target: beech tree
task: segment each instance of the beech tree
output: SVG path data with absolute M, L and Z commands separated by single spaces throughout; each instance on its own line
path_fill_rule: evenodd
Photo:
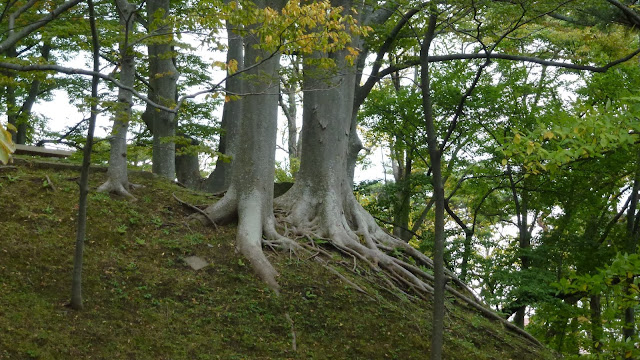
M 491 164 L 508 180 L 511 206 L 506 206 L 505 217 L 515 214 L 522 248 L 531 247 L 532 225 L 529 221 L 533 202 L 526 187 L 535 181 L 527 177 L 582 158 L 582 152 L 605 153 L 611 147 L 590 145 L 584 139 L 546 123 L 522 125 L 510 118 L 490 117 L 474 119 L 503 121 L 505 126 L 465 126 L 474 122 L 468 107 L 482 81 L 491 82 L 496 74 L 505 75 L 491 62 L 499 60 L 601 73 L 640 54 L 640 50 L 626 50 L 601 66 L 563 51 L 562 41 L 537 34 L 562 26 L 572 12 L 562 14 L 568 2 L 546 1 L 501 2 L 489 1 L 442 1 L 414 4 L 385 3 L 375 7 L 346 0 L 304 4 L 274 0 L 228 2 L 223 6 L 215 2 L 195 2 L 218 16 L 196 18 L 212 29 L 224 22 L 229 41 L 226 61 L 219 66 L 227 71 L 225 90 L 217 84 L 197 93 L 178 96 L 176 86 L 178 77 L 172 45 L 175 30 L 167 0 L 147 1 L 147 19 L 137 18 L 148 26 L 149 46 L 149 94 L 145 97 L 135 88 L 135 56 L 129 41 L 137 11 L 130 2 L 116 0 L 123 38 L 119 46 L 120 79 L 94 70 L 77 69 L 53 64 L 18 62 L 3 57 L 0 68 L 14 72 L 51 71 L 102 78 L 117 87 L 120 105 L 116 108 L 108 180 L 101 188 L 127 195 L 126 162 L 126 133 L 134 97 L 147 103 L 146 116 L 154 135 L 153 171 L 173 180 L 175 173 L 175 121 L 187 99 L 200 95 L 225 95 L 223 125 L 225 132 L 218 149 L 228 157 L 220 157 L 215 172 L 201 185 L 213 191 L 227 190 L 222 199 L 205 210 L 203 220 L 219 224 L 238 219 L 237 248 L 251 263 L 259 277 L 278 292 L 277 271 L 263 253 L 263 245 L 277 246 L 301 253 L 316 251 L 329 255 L 325 248 L 314 248 L 314 239 L 319 239 L 369 267 L 381 271 L 381 279 L 391 287 L 407 289 L 415 296 L 434 299 L 432 359 L 442 358 L 446 292 L 533 341 L 537 341 L 498 315 L 486 309 L 446 265 L 447 236 L 445 211 L 466 233 L 462 264 L 468 264 L 476 218 L 466 226 L 450 202 L 453 192 L 451 182 L 459 181 L 448 164 L 458 162 L 457 149 L 474 150 L 482 146 L 479 141 L 490 142 L 494 152 L 482 150 L 473 154 L 491 155 Z M 427 152 L 417 153 L 432 185 L 423 196 L 430 199 L 412 225 L 414 234 L 429 215 L 433 222 L 433 260 L 407 242 L 385 232 L 355 198 L 352 187 L 356 159 L 363 146 L 357 133 L 357 112 L 371 90 L 384 76 L 397 75 L 404 69 L 419 66 L 422 109 L 418 134 L 426 134 Z M 294 55 L 301 60 L 303 93 L 300 168 L 294 185 L 285 195 L 273 200 L 273 190 L 280 81 L 280 54 Z M 443 111 L 436 102 L 443 85 L 435 81 L 437 64 L 461 60 L 474 71 L 455 88 L 453 105 Z M 637 249 L 637 211 L 638 175 L 629 184 L 633 194 L 626 210 L 627 230 L 624 245 L 630 253 Z M 633 307 L 625 303 L 626 320 L 622 335 L 630 339 L 635 329 Z M 636 139 L 626 126 L 615 134 L 619 144 L 633 145 Z M 0 51 L 15 45 L 20 39 L 16 30 L 0 42 Z M 549 144 L 562 130 L 566 136 L 556 152 L 548 150 Z M 613 0 L 606 2 L 632 19 L 629 6 Z M 529 257 L 519 254 L 516 265 L 523 271 L 532 265 Z M 523 322 L 524 308 L 531 304 L 525 301 L 517 304 L 518 322 Z M 593 319 L 599 316 L 598 294 L 593 294 Z M 410 177 L 415 158 L 407 157 L 406 177 Z M 624 280 L 626 295 L 631 297 L 635 283 Z M 406 228 L 411 226 L 405 209 L 399 222 Z M 583 129 L 586 134 L 595 129 L 614 129 L 619 122 L 612 121 L 613 126 Z M 615 113 L 614 120 L 628 119 L 628 114 Z M 467 136 L 470 131 L 482 132 L 484 138 Z M 60 7 L 73 6 L 73 2 L 60 2 Z M 501 137 L 494 136 L 494 129 L 502 130 Z M 375 60 L 367 67 L 367 57 Z M 581 119 L 585 123 L 598 116 Z M 40 17 L 45 24 L 49 15 Z
M 176 85 L 179 75 L 175 66 L 172 46 L 173 28 L 169 19 L 170 5 L 170 0 L 146 0 L 149 32 L 155 37 L 148 45 L 149 67 L 149 81 L 150 89 L 148 97 L 154 102 L 170 108 L 176 107 L 177 93 Z M 153 143 L 153 156 L 152 160 L 153 172 L 171 180 L 175 179 L 175 143 L 176 125 L 174 112 L 162 110 L 148 104 L 147 108 L 143 117 L 147 118 L 146 122 L 152 125 Z
M 122 86 L 118 91 L 118 98 L 110 140 L 110 156 L 106 182 L 99 187 L 97 191 L 113 193 L 133 198 L 129 191 L 131 185 L 128 180 L 127 157 L 127 134 L 132 113 L 133 99 L 132 93 Z M 115 3 L 123 36 L 120 41 L 119 48 L 120 80 L 122 85 L 128 88 L 134 88 L 136 70 L 134 49 L 131 43 L 134 31 L 136 12 L 136 6 L 125 0 L 116 0 Z

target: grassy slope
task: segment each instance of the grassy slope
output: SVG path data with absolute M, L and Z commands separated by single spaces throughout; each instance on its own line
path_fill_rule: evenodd
M 77 200 L 76 171 L 21 167 L 0 171 L 0 359 L 425 359 L 428 353 L 430 328 L 430 304 L 400 300 L 343 267 L 343 273 L 367 289 L 374 297 L 363 296 L 313 261 L 273 252 L 267 253 L 281 273 L 282 296 L 278 298 L 253 276 L 250 268 L 234 250 L 234 227 L 216 229 L 186 221 L 190 211 L 173 199 L 172 194 L 193 204 L 206 204 L 215 201 L 213 197 L 195 193 L 150 176 L 132 175 L 132 181 L 145 186 L 135 191 L 138 201 L 133 202 L 92 192 L 89 199 L 89 230 L 85 255 L 84 280 L 85 310 L 76 313 L 63 305 L 69 300 Z M 553 354 L 533 346 L 480 315 L 457 304 L 451 299 L 448 305 L 446 348 L 446 359 L 552 359 Z M 211 265 L 197 272 L 187 267 L 181 259 L 193 253 L 205 258 Z M 291 325 L 284 316 L 289 313 L 295 324 L 297 352 L 292 351 Z M 94 173 L 90 181 L 93 189 L 104 179 L 104 173 Z M 57 189 L 46 186 L 46 175 Z

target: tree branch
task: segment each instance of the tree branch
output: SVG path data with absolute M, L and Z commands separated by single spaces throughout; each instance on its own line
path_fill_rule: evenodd
M 626 16 L 631 20 L 633 21 L 635 26 L 640 26 L 640 16 L 626 5 L 621 3 L 617 0 L 605 0 L 617 8 Z
M 0 42 L 0 53 L 4 52 L 9 48 L 15 45 L 19 41 L 45 25 L 64 12 L 81 2 L 83 0 L 69 0 L 47 14 L 43 16 L 39 20 L 24 27 L 20 30 L 9 35 L 4 41 Z
M 602 66 L 583 65 L 543 59 L 532 56 L 504 54 L 498 53 L 492 53 L 488 55 L 484 53 L 440 55 L 429 56 L 428 62 L 441 62 L 457 60 L 496 59 L 515 61 L 529 62 L 547 66 L 577 70 L 603 73 L 615 66 L 630 60 L 640 53 L 640 47 L 636 50 L 624 57 L 608 63 Z M 402 64 L 396 64 L 381 71 L 378 77 L 382 78 L 394 72 L 418 65 L 420 62 L 417 57 Z
M 45 64 L 40 64 L 22 65 L 4 62 L 0 62 L 0 68 L 2 68 L 17 71 L 27 72 L 38 71 L 52 71 L 72 75 L 79 75 L 96 76 L 101 79 L 106 80 L 121 88 L 129 91 L 137 97 L 155 108 L 165 111 L 175 113 L 177 112 L 177 108 L 173 109 L 156 103 L 138 92 L 133 87 L 125 86 L 112 76 L 106 75 L 99 72 L 89 70 L 65 67 L 57 65 Z

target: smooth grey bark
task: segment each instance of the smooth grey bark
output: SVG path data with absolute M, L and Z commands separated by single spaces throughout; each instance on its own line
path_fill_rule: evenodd
M 190 143 L 186 145 L 176 145 L 176 152 L 175 162 L 176 172 L 176 177 L 178 182 L 191 189 L 199 189 L 203 180 L 200 173 L 198 154 L 187 151 L 186 153 L 181 153 L 185 149 L 181 149 L 188 146 L 195 146 L 200 145 L 198 141 L 187 136 L 181 135 L 185 141 Z
M 153 102 L 170 107 L 175 106 L 176 85 L 179 75 L 172 55 L 173 49 L 170 43 L 148 44 L 149 66 L 149 81 L 151 88 L 149 97 Z M 174 113 L 161 110 L 148 105 L 144 115 L 153 122 L 153 141 L 152 172 L 171 180 L 175 179 L 175 141 L 172 139 L 175 135 L 176 126 Z M 148 19 L 150 27 L 158 13 L 164 18 L 170 13 L 170 0 L 147 0 L 147 7 Z M 150 29 L 151 32 L 162 34 L 171 33 L 172 29 L 164 25 L 156 29 Z
M 129 191 L 131 185 L 128 180 L 127 159 L 127 142 L 126 138 L 131 117 L 131 111 L 133 103 L 133 95 L 130 91 L 123 88 L 118 88 L 118 101 L 114 116 L 114 121 L 110 137 L 110 156 L 106 182 L 97 188 L 99 192 L 109 192 L 131 198 L 135 198 Z M 119 46 L 121 71 L 120 74 L 120 80 L 122 84 L 128 87 L 133 87 L 135 79 L 135 54 L 128 41 L 133 29 L 135 17 L 136 6 L 125 0 L 115 0 L 118 11 L 120 20 L 120 24 L 125 35 L 124 39 Z
M 275 217 L 273 211 L 273 192 L 277 123 L 279 83 L 278 73 L 280 53 L 272 53 L 256 48 L 258 44 L 256 37 L 247 36 L 244 58 L 244 64 L 249 70 L 242 74 L 242 93 L 246 94 L 240 101 L 242 108 L 242 114 L 237 125 L 237 135 L 233 139 L 233 159 L 229 187 L 223 198 L 205 211 L 213 221 L 224 222 L 237 218 L 238 222 L 236 245 L 238 249 L 250 262 L 255 272 L 272 289 L 277 292 L 279 288 L 276 278 L 278 274 L 263 252 L 262 247 L 262 237 L 275 240 L 280 238 L 275 229 Z M 279 1 L 259 1 L 256 6 L 263 7 L 267 6 L 279 10 L 283 4 Z
M 83 264 L 84 242 L 86 236 L 87 216 L 87 203 L 89 170 L 93 143 L 93 139 L 97 113 L 97 103 L 99 78 L 94 75 L 92 79 L 91 96 L 93 100 L 91 106 L 91 114 L 89 120 L 89 124 L 86 143 L 83 152 L 81 176 L 79 184 L 80 190 L 78 212 L 78 220 L 74 259 L 74 263 L 72 281 L 71 299 L 70 306 L 77 311 L 83 308 L 82 289 L 82 270 Z M 98 38 L 98 33 L 96 28 L 93 1 L 88 0 L 89 16 L 92 36 L 93 58 L 93 69 L 96 73 L 100 71 L 99 54 L 100 48 Z
M 225 102 L 223 109 L 222 124 L 222 133 L 220 137 L 218 152 L 224 155 L 217 158 L 215 169 L 204 182 L 202 187 L 205 191 L 216 193 L 224 191 L 228 189 L 230 182 L 230 171 L 233 163 L 234 147 L 237 140 L 238 125 L 241 121 L 242 111 L 241 100 L 235 99 Z M 238 70 L 242 70 L 244 66 L 243 51 L 243 39 L 241 35 L 236 32 L 233 25 L 227 22 L 226 26 L 227 30 L 228 42 L 227 63 L 234 59 L 238 64 Z M 241 88 L 242 84 L 241 76 L 236 75 L 230 77 L 226 80 L 225 87 L 227 96 L 237 96 L 242 93 Z
M 347 159 L 347 170 L 351 183 L 353 184 L 358 155 L 361 150 L 365 149 L 357 132 L 357 115 L 360 107 L 372 89 L 374 84 L 378 82 L 384 76 L 377 76 L 377 70 L 375 69 L 365 85 L 360 85 L 363 73 L 370 50 L 365 42 L 361 39 L 355 39 L 354 47 L 360 49 L 364 49 L 358 57 L 356 61 L 356 69 L 357 67 L 353 106 L 351 116 L 351 121 Z M 363 23 L 368 26 L 383 25 L 394 14 L 397 9 L 398 5 L 387 3 L 383 6 L 375 10 L 364 10 Z M 381 60 L 394 42 L 400 30 L 407 24 L 409 19 L 415 12 L 410 12 L 408 16 L 403 16 L 385 42 L 378 50 L 376 55 L 378 60 L 374 66 L 379 68 Z
M 383 270 L 397 282 L 409 286 L 421 296 L 432 293 L 434 289 L 423 279 L 430 276 L 400 260 L 392 257 L 381 249 L 401 248 L 426 266 L 431 266 L 430 260 L 404 242 L 388 234 L 379 227 L 372 216 L 359 204 L 352 191 L 352 179 L 348 164 L 356 74 L 356 67 L 345 61 L 345 51 L 338 51 L 331 53 L 315 53 L 304 61 L 303 68 L 303 123 L 301 133 L 302 148 L 300 170 L 291 189 L 275 200 L 276 206 L 284 215 L 283 222 L 290 224 L 288 228 L 297 236 L 308 236 L 326 239 L 341 252 L 360 258 L 374 268 Z M 337 65 L 331 72 L 314 66 L 314 61 L 319 58 L 332 58 Z M 352 3 L 348 0 L 331 3 L 344 9 L 351 9 Z

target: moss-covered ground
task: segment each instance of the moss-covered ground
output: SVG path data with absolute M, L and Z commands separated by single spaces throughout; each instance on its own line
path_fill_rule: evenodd
M 130 180 L 145 187 L 134 190 L 137 202 L 94 192 L 106 175 L 102 172 L 92 173 L 84 265 L 84 311 L 73 311 L 65 305 L 69 302 L 78 196 L 78 171 L 44 168 L 22 163 L 12 168 L 0 168 L 0 359 L 423 359 L 428 358 L 431 310 L 428 302 L 409 300 L 387 292 L 370 280 L 374 275 L 363 269 L 354 271 L 346 266 L 337 266 L 344 275 L 367 290 L 372 296 L 363 295 L 313 260 L 266 250 L 280 273 L 281 295 L 277 296 L 254 276 L 248 264 L 234 250 L 234 226 L 216 228 L 188 220 L 192 211 L 175 200 L 173 195 L 191 204 L 204 205 L 217 201 L 214 196 L 194 192 L 148 174 L 133 172 Z M 445 355 L 446 359 L 553 359 L 554 355 L 509 332 L 502 326 L 450 299 L 447 310 Z M 189 255 L 199 255 L 211 264 L 196 272 L 182 261 Z M 298 350 L 292 349 L 294 333 Z

